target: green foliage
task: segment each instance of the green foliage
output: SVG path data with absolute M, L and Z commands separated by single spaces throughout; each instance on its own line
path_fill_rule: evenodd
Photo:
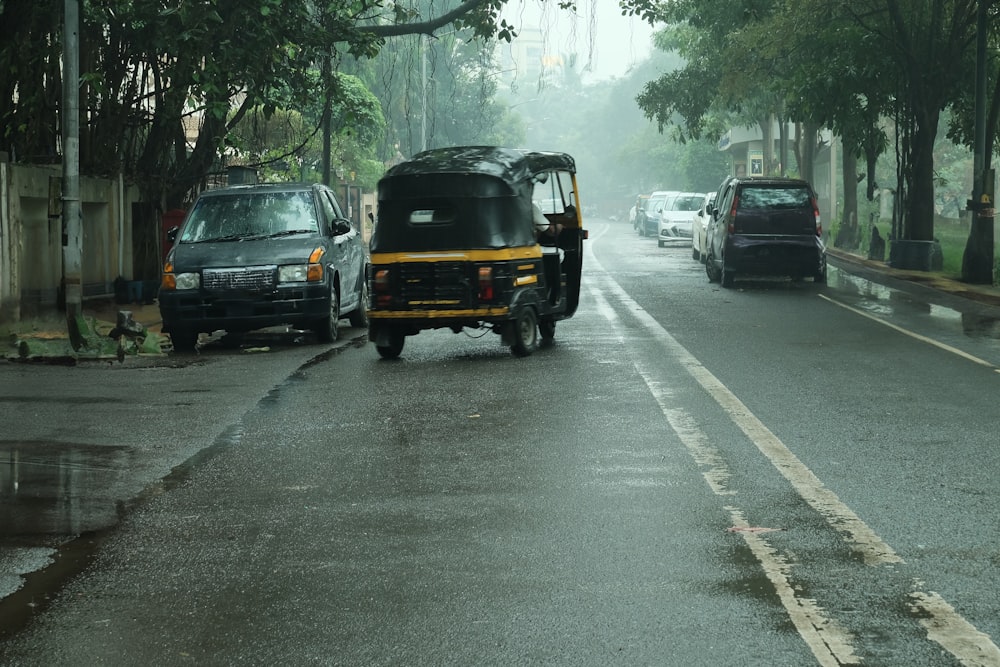
M 376 55 L 390 36 L 431 32 L 451 23 L 485 38 L 507 28 L 496 23 L 498 10 L 507 0 L 485 0 L 446 11 L 432 1 L 417 11 L 383 0 L 221 0 L 142 2 L 131 0 L 89 0 L 81 5 L 81 108 L 86 109 L 81 129 L 81 171 L 86 174 L 123 173 L 143 187 L 147 198 L 169 208 L 181 204 L 187 193 L 221 165 L 220 158 L 246 146 L 248 136 L 230 139 L 228 134 L 251 114 L 259 127 L 273 116 L 305 132 L 315 127 L 317 102 L 334 92 L 343 96 L 334 109 L 338 161 L 359 173 L 369 173 L 377 160 L 372 146 L 384 137 L 378 111 L 357 85 L 341 81 L 339 89 L 328 88 L 317 72 L 325 61 L 350 56 L 367 59 Z M 58 158 L 62 7 L 58 0 L 0 2 L 0 148 L 20 160 L 52 161 Z M 490 127 L 502 127 L 502 114 L 497 109 L 485 117 Z M 308 134 L 298 139 L 303 151 L 309 148 Z M 262 157 L 283 147 L 254 150 Z

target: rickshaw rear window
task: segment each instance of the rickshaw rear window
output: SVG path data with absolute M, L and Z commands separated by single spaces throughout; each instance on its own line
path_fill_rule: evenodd
M 441 225 L 453 223 L 455 219 L 455 212 L 453 207 L 446 206 L 430 209 L 417 209 L 410 212 L 409 223 L 417 225 Z

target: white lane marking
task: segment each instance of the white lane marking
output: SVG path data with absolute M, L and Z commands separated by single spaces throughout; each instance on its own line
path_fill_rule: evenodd
M 851 643 L 853 636 L 833 620 L 827 617 L 814 599 L 799 597 L 789 579 L 791 566 L 785 558 L 775 550 L 761 534 L 746 530 L 751 527 L 736 508 L 726 508 L 731 511 L 733 526 L 742 529 L 741 534 L 746 543 L 761 564 L 767 577 L 772 583 L 791 620 L 821 665 L 832 667 L 863 664 L 863 660 L 854 653 Z
M 733 421 L 792 485 L 803 499 L 826 519 L 829 524 L 842 533 L 869 565 L 877 565 L 903 562 L 890 546 L 886 543 L 813 474 L 727 387 L 712 374 L 650 315 L 622 289 L 594 258 L 593 262 L 598 265 L 600 273 L 599 280 L 670 353 L 725 411 Z
M 898 332 L 946 351 L 954 354 L 972 362 L 995 370 L 996 372 L 1000 372 L 993 364 L 959 349 L 941 342 L 906 329 L 877 317 L 866 312 L 840 302 L 820 293 L 819 297 L 833 304 L 878 323 L 890 328 Z
M 626 293 L 597 260 L 592 245 L 587 245 L 587 260 L 597 268 L 586 274 L 588 284 L 593 276 L 598 283 L 589 286 L 603 313 L 614 310 L 605 299 L 600 288 L 606 286 L 655 338 L 659 339 L 696 381 L 714 398 L 730 417 L 793 486 L 804 500 L 826 518 L 827 522 L 859 550 L 870 566 L 904 561 L 807 468 L 730 391 Z M 936 594 L 917 591 L 910 595 L 915 601 L 913 607 L 927 614 L 928 618 L 921 621 L 928 630 L 928 638 L 936 642 L 968 667 L 995 667 L 1000 664 L 1000 650 L 986 634 L 980 632 Z M 705 445 L 716 455 L 714 474 L 729 479 L 722 460 L 703 436 Z M 690 425 L 675 431 L 687 447 L 691 448 L 683 433 Z M 708 473 L 703 473 L 713 490 L 718 481 L 709 480 Z M 663 406 L 659 391 L 650 386 L 658 401 Z M 823 652 L 816 654 L 817 647 L 810 643 L 810 647 L 821 661 Z M 606 228 L 590 238 L 597 240 L 606 232 Z M 616 323 L 619 318 L 615 313 L 609 321 Z M 645 380 L 648 375 L 639 369 Z
M 826 667 L 863 664 L 861 660 L 854 652 L 852 645 L 853 636 L 832 619 L 827 617 L 814 600 L 798 597 L 789 577 L 793 565 L 772 546 L 762 534 L 746 530 L 750 527 L 739 508 L 728 504 L 725 508 L 730 514 L 732 526 L 741 530 L 737 531 L 757 559 L 776 592 L 791 621 L 819 664 Z M 716 495 L 732 497 L 736 492 L 726 487 L 732 475 L 723 458 L 693 417 L 685 410 L 673 406 L 673 394 L 669 386 L 655 380 L 650 370 L 637 358 L 633 358 L 633 363 L 657 402 L 668 423 L 698 465 L 706 482 Z M 620 320 L 597 286 L 590 284 L 589 288 L 599 312 L 604 313 L 614 329 L 618 328 Z
M 915 592 L 910 595 L 912 601 L 910 605 L 912 611 L 926 617 L 921 618 L 920 623 L 928 630 L 928 638 L 940 644 L 959 659 L 962 664 L 968 667 L 995 667 L 1000 664 L 1000 649 L 992 643 L 989 636 L 979 631 L 965 620 L 942 598 L 935 592 Z

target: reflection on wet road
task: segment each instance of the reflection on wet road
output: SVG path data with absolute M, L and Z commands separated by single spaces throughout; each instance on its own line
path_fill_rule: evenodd
M 831 267 L 829 279 L 830 297 L 843 304 L 900 327 L 956 348 L 1000 367 L 1000 308 L 953 297 L 945 299 L 951 304 L 932 303 L 925 297 L 916 296 Z
M 0 538 L 75 535 L 113 525 L 117 520 L 116 500 L 106 494 L 115 480 L 129 471 L 132 455 L 130 448 L 117 446 L 92 446 L 50 442 L 0 442 Z

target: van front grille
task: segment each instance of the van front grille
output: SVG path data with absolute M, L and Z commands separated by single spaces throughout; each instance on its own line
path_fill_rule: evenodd
M 255 291 L 268 290 L 274 287 L 277 268 L 274 264 L 265 266 L 240 267 L 220 269 L 204 269 L 202 275 L 203 287 L 208 290 L 232 290 Z

